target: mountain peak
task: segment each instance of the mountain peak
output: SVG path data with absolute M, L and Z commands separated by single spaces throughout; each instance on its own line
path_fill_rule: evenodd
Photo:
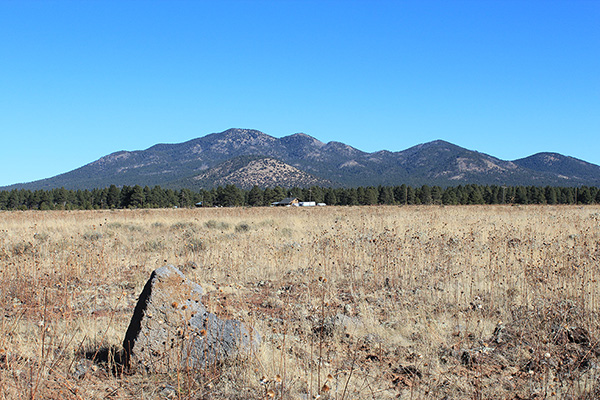
M 513 161 L 515 164 L 521 167 L 546 173 L 557 175 L 563 178 L 568 176 L 571 182 L 581 184 L 590 184 L 584 182 L 590 182 L 597 181 L 600 173 L 600 167 L 576 158 L 555 153 L 549 152 L 541 152 L 525 158 Z
M 222 135 L 248 135 L 252 136 L 265 135 L 264 133 L 258 130 L 253 129 L 239 128 L 231 128 L 219 133 Z
M 215 133 L 199 139 L 199 141 L 205 141 L 201 139 L 208 139 L 208 142 L 212 144 L 211 148 L 216 151 L 219 151 L 223 153 L 228 153 L 233 149 L 237 151 L 246 148 L 271 146 L 277 139 L 257 130 L 233 128 L 220 133 Z
M 401 154 L 405 157 L 411 157 L 415 155 L 422 157 L 428 158 L 435 154 L 446 153 L 448 154 L 464 150 L 463 148 L 443 140 L 434 140 L 434 141 L 418 144 L 396 154 Z
M 428 142 L 428 144 L 433 145 L 452 145 L 451 143 L 441 139 L 438 139 Z
M 348 155 L 353 155 L 361 153 L 363 154 L 367 154 L 351 146 L 341 142 L 335 141 L 329 141 L 325 146 L 325 148 L 329 151 L 333 151 L 342 153 Z
M 296 138 L 302 138 L 318 141 L 317 139 L 307 134 L 300 132 L 287 136 L 289 137 Z
M 420 144 L 414 147 L 426 148 L 443 147 L 449 147 L 456 148 L 460 146 L 458 146 L 446 141 L 439 139 L 436 140 Z
M 324 146 L 324 143 L 313 137 L 304 133 L 296 133 L 291 135 L 282 137 L 280 140 L 285 144 L 290 145 L 288 144 L 300 145 L 300 146 L 304 145 L 321 147 Z
M 273 137 L 266 134 L 258 130 L 248 129 L 232 128 L 222 132 L 214 135 L 219 135 L 219 136 L 231 139 L 256 140 L 259 139 L 274 139 Z
M 565 156 L 558 153 L 550 152 L 540 152 L 525 158 L 521 160 L 527 159 L 532 160 L 537 160 L 546 164 L 553 164 L 559 162 L 563 162 L 568 159 L 572 159 L 571 157 Z

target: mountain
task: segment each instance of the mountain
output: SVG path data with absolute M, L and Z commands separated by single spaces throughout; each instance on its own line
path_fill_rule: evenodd
M 267 157 L 238 156 L 222 163 L 202 173 L 182 180 L 171 186 L 198 189 L 213 186 L 224 186 L 232 184 L 244 189 L 249 189 L 256 185 L 260 187 L 272 187 L 276 186 L 289 187 L 331 186 L 333 182 L 317 178 L 290 165 L 273 158 Z
M 597 186 L 600 178 L 598 166 L 575 158 L 561 155 L 562 154 L 543 152 L 521 159 L 513 161 L 514 163 L 521 167 L 545 173 L 552 176 L 556 176 L 563 181 L 565 185 L 570 181 L 568 186 L 583 185 L 587 182 L 596 182 L 593 186 Z
M 145 150 L 116 152 L 72 171 L 46 179 L 2 188 L 49 189 L 59 187 L 70 189 L 88 189 L 112 185 L 159 185 L 172 188 L 203 188 L 232 184 L 244 187 L 258 186 L 356 186 L 409 184 L 413 186 L 428 185 L 452 186 L 462 184 L 531 185 L 576 186 L 583 185 L 600 186 L 600 166 L 554 153 L 540 153 L 520 160 L 506 161 L 440 140 L 418 145 L 402 151 L 394 152 L 384 150 L 372 153 L 364 152 L 341 142 L 324 143 L 304 133 L 298 133 L 281 138 L 276 138 L 256 130 L 244 129 L 231 129 L 177 144 L 158 144 Z

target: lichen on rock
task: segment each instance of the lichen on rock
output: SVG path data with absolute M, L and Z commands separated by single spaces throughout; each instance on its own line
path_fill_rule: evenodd
M 201 286 L 189 280 L 175 266 L 167 265 L 153 271 L 140 296 L 123 342 L 128 368 L 143 368 L 147 371 L 161 373 L 176 369 L 198 369 L 207 367 L 234 357 L 242 351 L 251 350 L 260 340 L 258 334 L 239 321 L 221 319 L 206 310 L 201 300 L 204 292 Z

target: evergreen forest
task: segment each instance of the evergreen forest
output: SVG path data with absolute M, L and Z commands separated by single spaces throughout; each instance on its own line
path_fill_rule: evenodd
M 417 205 L 421 204 L 454 205 L 489 204 L 600 204 L 600 189 L 596 187 L 554 187 L 477 185 L 473 184 L 445 188 L 425 185 L 420 187 L 402 186 L 374 186 L 351 188 L 327 188 L 315 186 L 308 188 L 285 188 L 281 187 L 263 188 L 256 186 L 248 190 L 232 185 L 205 190 L 193 191 L 189 189 L 165 189 L 158 186 L 151 187 L 138 185 L 118 187 L 114 185 L 106 188 L 89 190 L 69 190 L 62 188 L 47 190 L 21 190 L 0 191 L 0 210 L 56 210 L 151 208 L 192 207 L 200 204 L 205 207 L 260 206 L 268 206 L 287 197 L 294 197 L 302 201 L 310 201 L 332 205 Z

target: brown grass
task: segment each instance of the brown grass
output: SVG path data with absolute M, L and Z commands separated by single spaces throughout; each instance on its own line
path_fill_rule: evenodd
M 187 209 L 54 212 L 0 212 L 0 394 L 4 398 L 148 398 L 299 398 L 528 399 L 592 399 L 600 397 L 598 361 L 599 315 L 600 207 L 531 206 L 403 207 L 370 207 Z M 205 303 L 210 311 L 254 325 L 262 333 L 263 343 L 258 354 L 250 354 L 220 368 L 162 375 L 123 372 L 111 349 L 120 346 L 137 298 L 152 269 L 171 263 L 206 289 Z

